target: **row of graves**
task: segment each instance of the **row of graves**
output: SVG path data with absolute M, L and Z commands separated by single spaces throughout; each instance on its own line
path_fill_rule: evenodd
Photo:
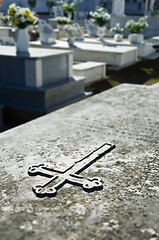
M 120 23 L 115 23 L 114 27 L 110 28 L 109 22 L 111 17 L 105 9 L 101 8 L 90 14 L 90 16 L 79 21 L 72 20 L 69 16 L 65 17 L 61 7 L 54 7 L 54 17 L 49 16 L 47 20 L 37 16 L 32 12 L 29 13 L 34 15 L 35 26 L 32 24 L 23 29 L 19 29 L 13 21 L 12 26 L 1 22 L 0 31 L 0 97 L 1 127 L 4 117 L 6 124 L 18 124 L 32 119 L 45 114 L 91 95 L 92 94 L 85 91 L 85 87 L 97 81 L 105 79 L 107 69 L 110 68 L 116 70 L 123 68 L 142 60 L 144 58 L 152 58 L 157 57 L 155 37 L 145 40 L 142 34 L 132 34 L 139 36 L 139 39 L 131 40 L 129 36 L 125 37 L 124 28 L 120 26 Z M 143 30 L 148 26 L 146 18 L 140 18 L 134 23 L 134 27 L 139 25 Z M 25 10 L 13 4 L 10 8 L 15 8 L 14 11 Z M 100 18 L 104 18 L 105 24 L 97 24 Z M 141 22 L 144 27 L 140 26 Z

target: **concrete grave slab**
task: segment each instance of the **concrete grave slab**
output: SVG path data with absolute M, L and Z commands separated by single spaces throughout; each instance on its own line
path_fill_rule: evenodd
M 74 65 L 73 68 L 73 72 L 75 76 L 81 76 L 85 77 L 85 85 L 88 85 L 94 82 L 99 81 L 105 77 L 106 75 L 106 65 L 105 63 L 95 62 L 85 62 L 83 63 L 79 63 Z
M 159 222 L 159 189 L 158 182 L 159 160 L 158 146 L 159 140 L 159 117 L 158 113 L 159 105 L 158 96 L 159 84 L 151 86 L 143 86 L 128 84 L 124 84 L 64 108 L 40 118 L 0 134 L 0 158 L 1 164 L 0 173 L 1 189 L 0 202 L 0 232 L 2 240 L 13 239 L 42 239 L 64 240 L 68 239 L 87 240 L 97 239 L 101 240 L 110 239 L 116 240 L 121 239 L 128 239 L 141 240 L 158 238 L 159 234 L 158 226 Z M 81 187 L 67 184 L 60 189 L 55 197 L 38 198 L 32 190 L 33 186 L 44 184 L 47 179 L 43 176 L 28 176 L 29 167 L 43 163 L 62 170 L 68 168 L 71 164 L 85 156 L 105 142 L 112 143 L 114 139 L 116 148 L 83 171 L 82 175 L 89 178 L 99 177 L 103 184 L 103 189 L 91 193 L 83 191 Z
M 130 46 L 128 47 L 132 46 L 133 48 L 133 46 L 138 48 L 137 55 L 139 58 L 143 58 L 149 56 L 149 55 L 154 53 L 155 51 L 155 49 L 153 47 L 154 44 L 149 42 L 146 40 L 143 42 L 139 44 L 132 44 L 127 40 L 129 39 L 125 38 L 121 41 L 117 42 L 112 38 L 106 38 L 104 39 L 105 41 L 105 45 L 112 46 L 110 45 L 119 46 Z M 84 42 L 87 43 L 97 44 L 101 44 L 100 40 L 97 39 L 99 38 L 85 38 Z
M 50 46 L 43 45 L 38 41 L 29 43 L 31 47 L 40 47 L 45 48 L 58 49 L 73 50 L 74 52 L 74 60 L 77 61 L 88 61 L 103 62 L 116 67 L 122 67 L 135 63 L 137 60 L 137 47 L 131 46 L 130 47 L 126 46 L 111 46 L 95 44 L 92 44 L 80 42 L 75 42 L 75 46 L 71 49 L 66 41 L 57 40 L 56 43 Z

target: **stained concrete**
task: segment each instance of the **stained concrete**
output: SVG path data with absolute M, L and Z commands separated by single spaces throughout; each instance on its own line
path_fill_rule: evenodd
M 158 99 L 159 93 L 159 84 L 151 86 L 144 86 L 124 84 L 79 102 L 0 134 L 0 159 L 1 163 L 0 174 L 1 189 L 0 212 L 0 240 L 33 240 L 100 240 L 155 240 L 159 239 L 159 151 L 159 103 Z M 81 174 L 87 177 L 99 177 L 103 184 L 103 190 L 91 192 L 86 192 L 80 187 L 67 184 L 60 189 L 55 197 L 38 198 L 32 191 L 33 186 L 46 182 L 43 176 L 28 176 L 28 167 L 44 163 L 60 169 L 65 169 L 70 164 L 84 156 L 105 142 L 112 143 L 114 141 L 116 148 L 101 158 Z

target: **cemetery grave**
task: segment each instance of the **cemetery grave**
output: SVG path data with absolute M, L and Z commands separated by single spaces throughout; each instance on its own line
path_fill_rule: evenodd
M 132 84 L 122 84 L 109 90 L 76 103 L 15 128 L 0 134 L 0 157 L 1 163 L 0 174 L 1 188 L 0 205 L 0 231 L 2 240 L 11 239 L 45 239 L 64 240 L 68 239 L 81 240 L 130 239 L 141 240 L 159 238 L 158 228 L 159 220 L 158 175 L 159 165 L 158 142 L 159 138 L 158 99 L 159 84 L 151 86 L 144 86 Z M 116 148 L 104 155 L 78 175 L 78 172 L 75 177 L 83 176 L 86 180 L 100 178 L 103 188 L 95 189 L 91 192 L 85 190 L 79 185 L 66 184 L 61 186 L 56 196 L 36 195 L 32 190 L 36 186 L 48 183 L 49 173 L 32 176 L 28 174 L 30 167 L 44 164 L 43 170 L 48 170 L 46 165 L 59 171 L 64 171 L 77 162 L 87 156 L 93 151 L 105 143 L 115 144 Z M 50 181 L 48 192 L 54 186 L 55 182 Z
M 159 159 L 159 103 L 158 99 L 159 85 L 158 59 L 137 61 L 139 56 L 145 57 L 153 50 L 151 43 L 146 50 L 138 46 L 130 46 L 125 43 L 114 46 L 104 46 L 94 39 L 86 39 L 87 42 L 75 42 L 77 48 L 68 46 L 66 40 L 55 40 L 53 31 L 48 25 L 45 29 L 41 28 L 43 46 L 38 42 L 30 42 L 29 56 L 16 56 L 15 46 L 0 46 L 0 131 L 3 123 L 3 115 L 7 116 L 7 120 L 11 121 L 15 116 L 18 120 L 22 118 L 30 122 L 0 133 L 0 159 L 1 163 L 0 174 L 0 240 L 14 239 L 39 240 L 117 240 L 121 239 L 142 240 L 159 240 L 159 185 L 158 181 Z M 113 12 L 122 16 L 124 12 L 124 5 L 120 6 L 121 1 L 113 1 Z M 91 91 L 93 96 L 86 98 L 86 91 Z M 104 48 L 107 53 L 107 59 L 102 53 Z M 75 71 L 79 73 L 80 77 L 74 76 Z M 110 64 L 115 68 L 107 68 Z M 35 116 L 40 117 L 31 121 Z M 103 81 L 99 81 L 102 77 Z
M 11 46 L 0 46 L 1 55 L 0 56 L 0 69 L 1 67 L 0 76 L 0 101 L 5 107 L 5 111 L 11 122 L 11 121 L 16 122 L 18 117 L 18 122 L 22 117 L 22 122 L 24 121 L 27 114 L 27 120 L 34 118 L 52 111 L 58 108 L 79 100 L 87 96 L 84 89 L 84 77 L 74 77 L 72 68 L 73 60 L 72 51 L 54 50 L 38 48 L 30 48 L 29 50 L 30 56 L 16 56 L 15 47 Z

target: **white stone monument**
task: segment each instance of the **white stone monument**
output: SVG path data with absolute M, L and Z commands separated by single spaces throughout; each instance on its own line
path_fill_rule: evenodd
M 89 20 L 85 20 L 85 24 L 88 34 L 93 37 L 97 36 L 97 28 L 95 24 L 91 21 Z
M 49 24 L 44 20 L 41 20 L 40 18 L 39 22 L 40 38 L 41 43 L 47 44 L 51 44 L 55 42 L 56 36 L 56 35 L 51 25 Z
M 79 24 L 78 23 L 74 23 L 73 26 L 74 26 L 76 30 L 76 34 L 75 39 L 77 41 L 83 41 L 84 40 L 83 33 Z
M 113 0 L 112 5 L 112 16 L 124 16 L 125 6 L 125 0 Z

